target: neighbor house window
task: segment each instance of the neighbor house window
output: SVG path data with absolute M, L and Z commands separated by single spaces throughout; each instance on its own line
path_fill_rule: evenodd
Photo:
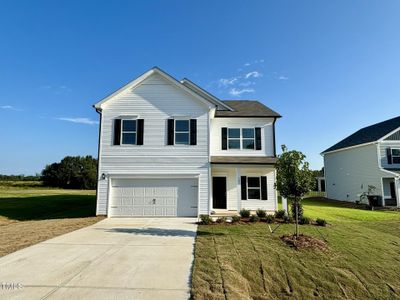
M 137 121 L 135 120 L 122 120 L 121 140 L 121 144 L 131 145 L 135 145 L 137 141 Z
M 228 131 L 228 148 L 231 149 L 239 149 L 241 148 L 240 143 L 241 145 L 240 138 L 240 129 L 238 128 L 229 128 Z
M 190 125 L 189 120 L 175 120 L 175 144 L 189 145 L 190 137 Z
M 247 177 L 247 199 L 255 199 L 260 200 L 261 198 L 261 190 L 260 177 Z
M 392 160 L 393 164 L 400 164 L 400 149 L 391 149 L 392 155 Z

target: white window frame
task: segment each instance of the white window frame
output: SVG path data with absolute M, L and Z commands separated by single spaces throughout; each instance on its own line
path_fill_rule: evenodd
M 174 145 L 181 146 L 186 146 L 190 145 L 190 119 L 188 118 L 174 118 Z M 188 143 L 177 143 L 176 140 L 176 134 L 179 133 L 187 133 L 188 135 Z M 188 123 L 188 131 L 179 131 L 175 130 L 177 129 L 176 122 L 178 121 L 187 121 Z
M 396 150 L 400 152 L 400 148 L 391 148 L 392 164 L 400 164 L 400 162 L 394 162 L 394 158 L 396 158 L 400 159 L 400 155 L 395 155 L 393 154 L 393 150 Z
M 136 118 L 125 118 L 121 119 L 121 126 L 120 141 L 120 145 L 127 146 L 132 146 L 137 145 L 137 120 Z M 127 144 L 123 143 L 123 133 L 135 133 L 135 143 L 133 144 Z M 136 127 L 136 130 L 134 131 L 124 131 L 123 128 L 123 122 L 125 121 L 134 121 L 136 124 L 135 129 Z
M 241 128 L 236 128 L 238 127 L 229 128 L 228 126 L 227 131 L 227 148 L 230 150 L 241 150 Z M 229 145 L 229 141 L 231 140 L 239 140 L 239 148 L 230 148 Z M 239 137 L 235 137 L 233 138 L 229 137 L 229 131 L 231 130 L 235 130 L 233 129 L 238 129 L 239 131 Z
M 246 188 L 247 198 L 249 200 L 260 200 L 262 199 L 261 190 L 261 177 L 259 176 L 247 176 L 246 181 L 247 179 L 246 185 L 247 183 L 247 190 Z M 249 178 L 258 178 L 259 183 L 259 187 L 249 187 L 249 183 L 248 182 Z M 249 195 L 249 189 L 258 190 L 259 190 L 259 193 L 260 197 L 258 198 L 250 198 Z
M 252 151 L 256 150 L 256 132 L 255 127 L 227 127 L 227 149 L 230 150 L 245 150 Z M 237 138 L 230 138 L 229 135 L 229 130 L 231 129 L 238 129 L 239 131 L 239 137 Z M 253 139 L 253 147 L 252 149 L 246 148 L 243 147 L 243 140 L 251 140 L 249 139 Z M 243 130 L 245 129 L 252 129 L 253 131 L 253 136 L 254 137 L 250 138 L 243 137 Z M 239 148 L 230 148 L 229 145 L 229 141 L 231 140 L 239 140 Z
M 254 127 L 253 128 L 249 127 L 245 127 L 241 128 L 241 149 L 244 150 L 255 150 L 256 148 L 256 131 Z M 254 137 L 250 138 L 243 137 L 243 130 L 245 129 L 252 129 L 253 131 L 253 136 Z M 252 149 L 248 148 L 243 148 L 243 140 L 249 140 L 252 139 L 253 141 L 253 147 Z

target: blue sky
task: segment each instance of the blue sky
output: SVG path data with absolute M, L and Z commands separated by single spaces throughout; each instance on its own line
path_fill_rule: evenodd
M 67 155 L 97 155 L 98 117 L 91 105 L 153 66 L 158 66 L 179 79 L 185 76 L 222 99 L 258 99 L 284 116 L 277 123 L 277 145 L 286 144 L 289 148 L 304 151 L 313 168 L 322 168 L 321 151 L 361 127 L 400 115 L 400 1 L 297 1 L 285 1 L 1 1 L 0 17 L 0 174 L 33 174 L 41 171 L 45 164 L 57 161 Z

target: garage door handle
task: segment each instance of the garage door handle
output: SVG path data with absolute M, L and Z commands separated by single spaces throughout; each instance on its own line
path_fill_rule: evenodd
M 156 199 L 151 200 L 153 201 L 153 204 L 156 204 Z

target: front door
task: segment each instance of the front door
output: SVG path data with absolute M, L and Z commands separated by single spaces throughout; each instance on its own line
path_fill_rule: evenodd
M 225 209 L 227 208 L 226 193 L 226 177 L 213 177 L 213 208 L 218 209 Z

